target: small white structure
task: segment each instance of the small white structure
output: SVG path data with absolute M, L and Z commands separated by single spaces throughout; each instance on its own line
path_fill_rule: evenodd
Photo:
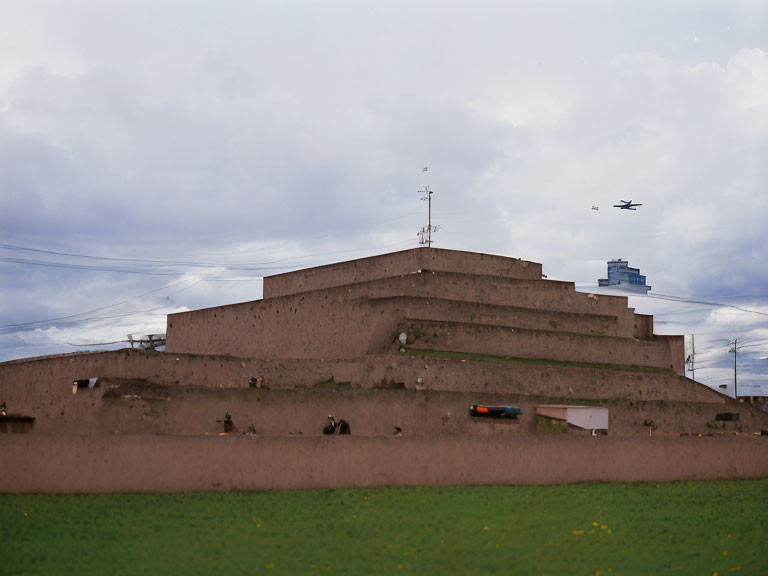
M 604 407 L 588 406 L 550 405 L 543 405 L 541 406 L 536 406 L 536 413 L 539 415 L 560 420 L 564 420 L 568 423 L 581 428 L 593 430 L 607 430 L 609 426 L 609 409 Z

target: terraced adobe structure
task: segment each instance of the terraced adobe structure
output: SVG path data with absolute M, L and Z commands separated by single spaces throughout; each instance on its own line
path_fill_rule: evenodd
M 0 364 L 0 399 L 12 413 L 35 420 L 22 434 L 0 434 L 0 446 L 13 473 L 0 476 L 0 491 L 151 491 L 295 488 L 352 485 L 623 481 L 766 476 L 768 472 L 767 413 L 747 402 L 731 400 L 684 376 L 683 337 L 654 335 L 652 317 L 634 313 L 625 297 L 578 293 L 573 283 L 544 280 L 540 264 L 502 256 L 421 248 L 266 277 L 263 299 L 167 316 L 166 352 L 127 350 L 25 359 Z M 470 417 L 470 404 L 519 407 L 523 414 L 512 420 Z M 607 417 L 597 430 L 554 415 L 570 409 Z M 351 423 L 349 436 L 322 434 L 330 413 Z M 227 412 L 234 430 L 222 436 Z

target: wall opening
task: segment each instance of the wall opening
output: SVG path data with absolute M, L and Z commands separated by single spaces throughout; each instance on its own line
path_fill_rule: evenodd
M 84 379 L 77 379 L 73 381 L 72 386 L 72 395 L 77 394 L 78 389 L 90 389 L 99 387 L 99 378 L 88 378 Z

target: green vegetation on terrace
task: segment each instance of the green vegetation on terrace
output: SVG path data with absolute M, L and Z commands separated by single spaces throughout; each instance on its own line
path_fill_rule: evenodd
M 548 365 L 568 367 L 639 372 L 672 375 L 676 374 L 673 370 L 648 366 L 620 364 L 608 364 L 584 362 L 578 362 L 546 359 L 526 358 L 446 351 L 407 348 L 401 354 L 406 356 L 423 357 L 450 360 L 469 360 L 481 362 L 490 362 L 535 365 Z
M 0 574 L 339 574 L 601 574 L 768 574 L 765 537 L 768 532 L 768 479 L 759 480 L 656 484 L 590 484 L 559 486 L 419 487 L 263 492 L 216 492 L 177 494 L 55 495 L 0 495 Z
M 334 378 L 332 377 L 329 379 L 315 383 L 313 388 L 351 388 L 353 387 L 352 383 L 348 382 L 336 382 Z

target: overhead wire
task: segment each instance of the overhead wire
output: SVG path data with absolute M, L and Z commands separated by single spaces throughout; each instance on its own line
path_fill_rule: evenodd
M 164 276 L 178 276 L 184 272 L 176 270 L 160 271 L 155 271 L 137 268 L 106 266 L 102 266 L 28 259 L 0 257 L 0 262 L 16 264 L 91 271 L 100 271 L 118 273 L 151 275 Z M 230 270 L 245 271 L 251 271 L 284 270 L 292 267 L 290 266 L 257 266 L 234 264 L 211 264 L 177 263 L 176 265 L 191 267 L 226 268 Z M 161 266 L 168 266 L 164 264 Z
M 0 257 L 0 262 L 17 264 L 66 268 L 79 270 L 167 276 L 178 276 L 181 272 L 162 269 L 172 266 L 190 267 L 221 268 L 225 271 L 258 272 L 270 270 L 284 270 L 301 266 L 303 262 L 316 258 L 348 253 L 371 251 L 375 249 L 353 249 L 276 259 L 252 263 L 235 263 L 153 259 L 147 258 L 127 258 L 108 256 L 99 256 L 33 248 L 9 244 L 0 244 L 0 249 L 29 252 L 71 258 L 79 258 L 107 262 L 122 262 L 136 264 L 150 269 L 135 268 L 120 266 L 103 266 L 20 258 Z M 166 299 L 180 292 L 190 289 L 201 282 L 229 282 L 264 281 L 262 276 L 251 278 L 231 278 L 221 277 L 221 273 L 212 276 L 187 278 L 160 287 L 116 303 L 79 313 L 52 319 L 0 326 L 0 335 L 57 323 L 66 326 L 143 314 L 155 315 L 163 306 L 120 314 L 74 319 L 119 306 L 165 289 L 195 279 L 194 283 L 170 294 L 166 295 Z M 768 313 L 728 303 L 712 302 L 695 298 L 661 294 L 632 294 L 628 296 L 649 298 L 700 306 L 705 308 L 722 307 L 732 308 L 744 312 L 768 316 Z M 676 312 L 665 312 L 656 316 L 672 316 L 678 314 L 694 313 L 702 309 Z M 717 348 L 696 354 L 706 354 L 717 351 L 728 346 L 727 344 Z M 717 366 L 696 366 L 697 370 L 717 369 Z M 398 246 L 412 244 L 412 239 L 389 246 Z M 295 264 L 279 266 L 274 265 L 293 261 Z M 585 281 L 578 284 L 593 285 L 597 283 Z M 744 345 L 744 347 L 758 346 L 757 342 Z M 386 250 L 386 246 L 375 250 Z
M 705 301 L 692 298 L 683 297 L 659 294 L 638 294 L 637 296 L 686 303 L 718 307 L 724 307 L 733 308 L 743 312 L 768 316 L 768 312 L 764 312 L 745 308 L 737 305 L 725 303 L 713 302 Z
M 0 244 L 0 249 L 4 249 L 16 251 L 23 251 L 68 257 L 108 261 L 167 266 L 167 265 L 178 266 L 225 268 L 239 270 L 263 270 L 283 269 L 287 266 L 273 267 L 268 265 L 346 253 L 361 252 L 376 250 L 384 250 L 393 246 L 400 246 L 413 242 L 409 240 L 397 243 L 393 245 L 377 248 L 360 248 L 297 256 L 251 263 L 205 262 L 185 260 L 170 260 L 139 258 L 129 258 L 106 256 L 98 256 L 87 254 L 81 254 L 33 248 L 9 244 Z M 7 262 L 25 264 L 53 265 L 58 264 L 41 260 L 19 259 L 0 257 L 0 262 Z M 130 272 L 129 268 L 117 268 L 114 270 Z M 91 269 L 84 265 L 70 264 L 69 266 L 82 266 L 86 269 Z M 100 267 L 95 267 L 96 270 L 110 268 Z
M 186 278 L 143 293 L 125 300 L 83 312 L 55 318 L 12 324 L 0 325 L 0 335 L 23 331 L 36 327 L 48 326 L 52 324 L 73 325 L 88 321 L 96 321 L 129 315 L 154 312 L 163 306 L 114 316 L 89 317 L 77 321 L 72 319 L 88 315 L 119 306 L 179 284 L 195 279 L 193 284 L 166 295 L 167 299 L 202 282 L 255 281 L 263 281 L 263 277 L 251 278 L 223 278 L 218 275 L 214 276 Z M 249 265 L 144 259 L 134 259 L 98 256 L 38 249 L 0 243 L 0 248 L 49 254 L 61 256 L 93 259 L 98 260 L 158 264 L 166 265 L 168 264 L 213 267 L 242 271 L 252 270 L 285 269 L 293 267 L 287 266 L 253 268 Z M 11 258 L 0 258 L 0 262 L 9 262 L 97 271 L 106 271 L 156 275 L 171 275 L 178 276 L 180 272 L 155 272 L 135 270 L 124 268 L 114 268 Z M 349 252 L 364 251 L 364 249 L 358 249 L 273 260 L 264 264 L 278 263 Z
M 0 334 L 4 334 L 21 331 L 37 326 L 55 324 L 60 323 L 65 325 L 69 325 L 91 320 L 99 320 L 110 317 L 87 318 L 77 321 L 70 321 L 71 319 L 91 314 L 119 306 L 171 287 L 176 286 L 185 282 L 189 282 L 192 278 L 187 278 L 171 283 L 124 300 L 119 302 L 100 307 L 87 311 L 56 318 L 23 323 L 9 324 L 0 326 Z M 191 285 L 174 292 L 165 297 L 169 297 L 183 291 L 191 288 L 203 280 L 199 279 Z M 150 311 L 160 309 L 153 307 Z

